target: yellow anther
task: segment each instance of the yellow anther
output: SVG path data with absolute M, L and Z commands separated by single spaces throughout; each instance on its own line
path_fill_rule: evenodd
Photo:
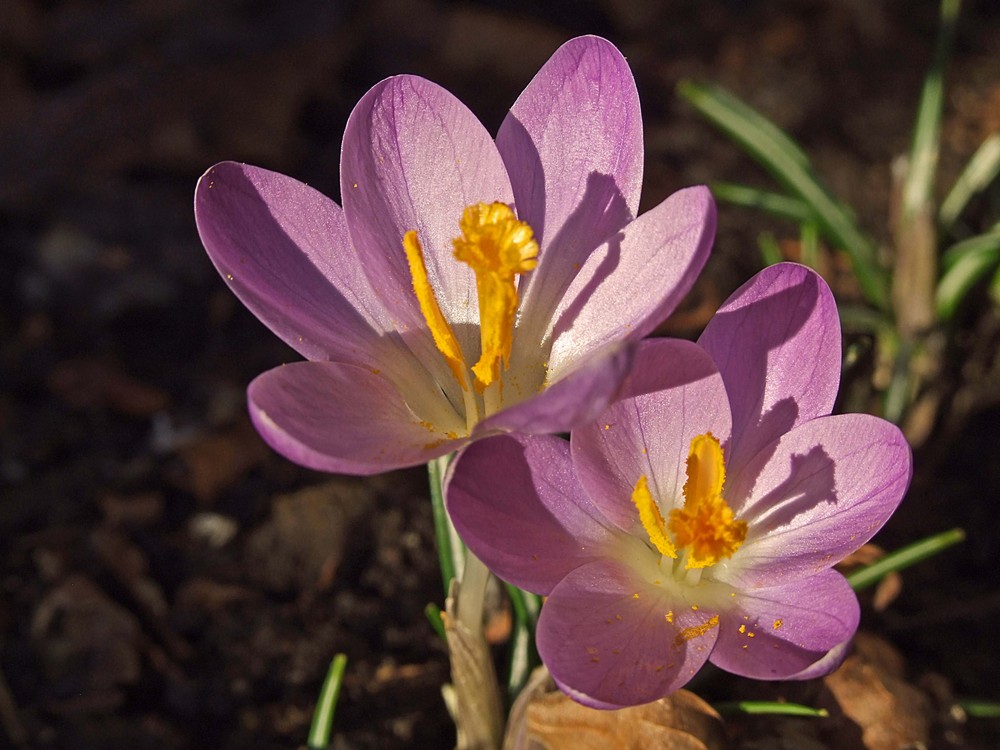
M 687 549 L 686 568 L 702 568 L 713 565 L 722 559 L 731 557 L 742 544 L 746 537 L 747 525 L 745 521 L 737 520 L 722 495 L 725 477 L 724 455 L 719 442 L 710 432 L 696 437 L 692 440 L 687 466 L 687 480 L 683 489 L 685 500 L 684 507 L 670 511 L 668 527 L 678 548 Z
M 443 314 L 434 291 L 429 280 L 422 248 L 416 231 L 411 230 L 404 234 L 403 243 L 411 274 L 414 290 L 422 313 L 429 327 L 436 346 L 444 357 L 455 378 L 464 390 L 468 390 L 466 371 L 467 367 L 460 345 Z
M 472 368 L 476 381 L 477 390 L 482 391 L 499 378 L 501 361 L 505 369 L 509 364 L 518 299 L 515 277 L 531 270 L 537 265 L 538 245 L 528 224 L 517 219 L 512 209 L 504 203 L 496 202 L 490 204 L 480 203 L 465 208 L 460 222 L 461 236 L 454 240 L 455 258 L 469 265 L 476 275 L 481 337 L 481 357 Z
M 642 475 L 637 482 L 632 494 L 632 500 L 639 514 L 639 519 L 647 533 L 652 544 L 663 555 L 673 558 L 677 556 L 675 546 L 667 535 L 664 519 L 656 503 L 649 490 L 646 476 Z

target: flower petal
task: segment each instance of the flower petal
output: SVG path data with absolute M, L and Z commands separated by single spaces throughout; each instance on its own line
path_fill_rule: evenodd
M 854 639 L 850 639 L 834 647 L 818 660 L 808 667 L 785 678 L 789 680 L 808 680 L 824 676 L 831 673 L 841 666 L 851 651 Z
M 509 172 L 520 219 L 531 225 L 542 248 L 538 269 L 525 280 L 524 308 L 528 317 L 547 319 L 588 255 L 606 239 L 620 230 L 637 215 L 643 168 L 642 127 L 638 96 L 633 77 L 623 56 L 609 41 L 588 35 L 571 40 L 558 49 L 517 99 L 497 134 L 497 145 Z
M 630 567 L 618 562 L 601 560 L 578 567 L 554 588 L 543 606 L 537 628 L 537 647 L 542 660 L 561 689 L 577 701 L 598 708 L 613 708 L 635 705 L 656 700 L 684 685 L 706 661 L 718 636 L 718 617 L 704 609 L 694 610 L 688 605 L 672 601 L 663 588 L 656 587 L 639 578 Z
M 646 335 L 674 309 L 691 287 L 708 256 L 715 233 L 715 203 L 706 187 L 694 187 L 679 191 L 629 225 L 590 256 L 566 293 L 550 323 L 551 349 L 548 360 L 551 374 L 557 378 L 561 370 L 589 352 L 621 339 L 636 340 Z
M 405 232 L 415 229 L 424 251 L 428 274 L 445 317 L 451 323 L 468 360 L 473 363 L 479 354 L 478 305 L 474 274 L 468 266 L 454 259 L 452 240 L 460 234 L 459 223 L 464 208 L 478 202 L 513 202 L 513 196 L 504 166 L 495 145 L 484 127 L 458 99 L 442 88 L 422 78 L 404 75 L 390 78 L 374 86 L 357 104 L 347 123 L 342 150 L 341 188 L 350 234 L 365 272 L 402 329 L 427 329 L 419 309 L 402 243 Z M 441 360 L 428 334 L 422 343 L 436 360 Z
M 871 415 L 851 414 L 817 418 L 793 429 L 750 461 L 727 495 L 737 515 L 749 524 L 746 542 L 731 560 L 717 566 L 717 577 L 738 586 L 771 586 L 812 575 L 832 566 L 870 539 L 896 509 L 908 486 L 911 474 L 911 453 L 905 438 L 895 425 Z
M 379 299 L 373 294 L 352 249 L 342 210 L 331 200 L 306 185 L 284 175 L 243 164 L 224 162 L 211 167 L 198 182 L 195 197 L 195 215 L 199 234 L 214 265 L 241 301 L 280 338 L 307 358 L 321 360 L 333 358 L 367 364 L 373 363 L 378 335 L 392 328 Z
M 483 420 L 476 425 L 475 436 L 498 431 L 506 431 L 539 434 L 565 432 L 596 417 L 618 393 L 633 360 L 636 348 L 631 345 L 620 345 L 607 348 L 576 364 L 574 372 L 564 372 L 561 378 L 539 392 L 525 395 L 523 400 Z M 513 390 L 517 385 L 505 383 L 505 389 Z
M 839 386 L 841 363 L 841 333 L 836 303 L 825 281 L 811 269 L 793 263 L 781 263 L 761 271 L 730 297 L 708 324 L 698 343 L 712 355 L 724 379 L 733 412 L 733 445 L 728 460 L 734 474 L 764 446 L 797 425 L 819 416 L 830 415 Z
M 455 438 L 457 416 L 441 398 L 436 403 L 426 399 L 420 404 L 428 411 L 417 417 L 390 380 L 373 369 L 335 362 L 298 362 L 273 369 L 258 376 L 248 387 L 251 418 L 259 433 L 272 448 L 293 462 L 320 471 L 364 475 L 420 464 L 457 449 L 466 441 Z
M 571 570 L 600 556 L 614 537 L 605 521 L 589 500 L 573 474 L 568 442 L 555 436 L 497 436 L 475 442 L 460 453 L 450 468 L 446 486 L 447 509 L 459 534 L 476 556 L 501 578 L 521 588 L 545 595 Z
M 846 651 L 844 645 L 856 631 L 860 615 L 859 601 L 844 577 L 835 571 L 827 570 L 819 574 L 783 585 L 738 593 L 732 602 L 733 608 L 721 615 L 721 632 L 710 660 L 715 665 L 731 673 L 757 679 L 806 679 L 832 671 Z
M 658 500 L 663 514 L 683 502 L 682 489 L 686 478 L 685 469 L 692 438 L 710 431 L 725 447 L 730 435 L 729 408 L 721 378 L 710 357 L 693 342 L 669 339 L 651 339 L 640 343 L 631 373 L 623 386 L 621 395 L 597 420 L 573 431 L 571 437 L 571 450 L 576 471 L 582 485 L 604 515 L 625 531 L 646 538 L 631 498 L 638 477 L 645 475 L 654 498 Z

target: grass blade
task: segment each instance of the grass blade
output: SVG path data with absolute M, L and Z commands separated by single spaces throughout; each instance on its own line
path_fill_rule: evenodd
M 428 473 L 437 550 L 444 588 L 445 596 L 448 594 L 451 581 L 456 578 L 459 567 L 463 565 L 465 556 L 464 545 L 453 526 L 446 510 L 443 493 L 443 481 L 445 472 L 452 456 L 446 455 L 428 462 Z
M 800 239 L 800 258 L 802 263 L 812 268 L 818 272 L 821 272 L 821 267 L 819 241 L 819 229 L 815 221 L 809 221 L 801 224 Z
M 822 718 L 829 716 L 829 712 L 825 709 L 812 707 L 799 704 L 773 701 L 734 701 L 714 704 L 714 708 L 721 714 L 725 714 L 776 715 Z
M 902 190 L 902 222 L 926 210 L 931 203 L 939 151 L 941 117 L 944 91 L 943 78 L 951 48 L 962 0 L 941 0 L 941 21 L 933 61 L 924 82 L 914 132 L 907 175 Z
M 939 553 L 963 541 L 966 535 L 963 529 L 955 528 L 915 542 L 889 554 L 876 562 L 851 573 L 846 576 L 848 582 L 855 591 L 860 590 L 875 584 L 891 572 L 902 570 Z
M 773 234 L 769 232 L 764 232 L 759 235 L 757 239 L 758 248 L 761 254 L 762 260 L 765 266 L 773 265 L 784 260 L 780 247 Z
M 729 137 L 773 175 L 786 190 L 809 207 L 823 231 L 832 244 L 845 250 L 851 259 L 855 273 L 865 295 L 872 304 L 881 309 L 889 309 L 889 275 L 877 264 L 875 244 L 859 230 L 848 210 L 821 185 L 813 173 L 807 157 L 791 139 L 761 114 L 719 87 L 683 80 L 678 86 L 678 93 L 702 115 Z
M 950 320 L 975 284 L 1000 263 L 1000 232 L 992 232 L 985 235 L 978 236 L 957 244 L 948 250 L 942 258 L 942 264 L 946 269 L 937 286 L 935 303 L 937 317 L 944 322 Z
M 535 645 L 534 636 L 541 600 L 537 595 L 524 591 L 510 584 L 504 584 L 512 605 L 514 620 L 509 652 L 507 689 L 510 702 L 515 699 L 527 682 L 534 668 L 541 663 Z
M 968 716 L 976 718 L 991 719 L 1000 719 L 1000 703 L 973 699 L 964 699 L 957 702 Z
M 744 207 L 759 209 L 779 217 L 799 223 L 803 223 L 814 220 L 815 216 L 807 204 L 798 199 L 748 186 L 724 182 L 718 182 L 711 185 L 712 192 L 718 200 Z
M 432 627 L 442 640 L 446 640 L 446 631 L 443 620 L 441 609 L 435 604 L 430 602 L 425 605 L 424 610 L 425 616 Z
M 982 143 L 970 160 L 941 205 L 938 216 L 939 225 L 944 232 L 950 231 L 965 208 L 973 197 L 987 188 L 1000 174 L 1000 133 L 994 133 Z
M 339 653 L 334 656 L 323 684 L 314 714 L 307 741 L 308 750 L 325 750 L 329 749 L 335 710 L 338 702 L 347 663 L 347 658 L 345 654 Z

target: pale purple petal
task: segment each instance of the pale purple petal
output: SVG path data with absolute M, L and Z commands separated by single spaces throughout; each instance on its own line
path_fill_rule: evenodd
M 689 290 L 708 257 L 715 231 L 715 204 L 708 190 L 702 186 L 680 190 L 629 225 L 590 256 L 561 301 L 550 324 L 552 344 L 549 359 L 550 370 L 557 378 L 560 370 L 587 353 L 620 339 L 636 340 L 646 335 L 673 310 Z
M 621 229 L 637 214 L 643 167 L 642 126 L 638 96 L 631 72 L 621 53 L 609 41 L 593 36 L 573 39 L 558 49 L 520 95 L 498 132 L 497 145 L 509 172 L 520 219 L 530 223 L 542 245 L 539 268 L 526 278 L 523 287 L 527 291 L 523 308 L 531 319 L 547 319 L 587 256 L 607 238 Z
M 539 654 L 557 684 L 576 701 L 598 708 L 613 708 L 640 704 L 656 700 L 685 685 L 706 661 L 718 636 L 718 619 L 707 609 L 693 610 L 690 606 L 673 601 L 663 588 L 657 587 L 638 577 L 630 567 L 614 561 L 603 560 L 578 567 L 555 587 L 543 606 L 536 633 Z
M 711 320 L 698 342 L 712 355 L 725 381 L 733 413 L 733 446 L 729 458 L 730 471 L 734 474 L 763 447 L 797 425 L 832 411 L 839 385 L 841 364 L 841 335 L 836 303 L 825 281 L 811 269 L 793 263 L 781 263 L 761 271 L 731 296 Z
M 474 363 L 479 351 L 478 326 L 478 309 L 474 274 L 468 266 L 454 259 L 452 239 L 460 235 L 459 222 L 464 208 L 478 202 L 513 202 L 513 196 L 503 163 L 492 139 L 479 121 L 459 100 L 441 87 L 417 76 L 392 77 L 376 85 L 359 101 L 349 119 L 344 136 L 341 169 L 341 189 L 350 234 L 365 272 L 402 329 L 427 330 L 413 290 L 412 280 L 401 240 L 407 231 L 416 230 L 424 250 L 428 274 L 442 308 L 462 346 L 467 359 Z M 444 365 L 428 334 L 415 354 L 419 357 L 433 357 Z
M 758 454 L 725 493 L 736 514 L 749 524 L 747 539 L 731 560 L 717 566 L 718 578 L 743 587 L 771 586 L 812 575 L 832 566 L 869 540 L 896 509 L 908 486 L 911 474 L 911 450 L 899 429 L 887 421 L 864 413 L 821 417 L 797 427 Z
M 791 680 L 809 680 L 824 676 L 831 673 L 840 667 L 850 653 L 853 642 L 853 637 L 834 647 L 818 660 L 808 667 L 784 679 Z
M 286 343 L 311 360 L 335 359 L 372 364 L 379 334 L 392 329 L 381 303 L 373 294 L 350 242 L 342 210 L 336 203 L 305 184 L 275 172 L 226 161 L 209 169 L 198 183 L 195 198 L 195 215 L 199 234 L 214 265 L 240 300 Z
M 445 403 L 424 403 L 430 413 L 415 415 L 392 382 L 382 374 L 369 368 L 334 362 L 298 362 L 273 369 L 258 376 L 249 386 L 250 415 L 257 430 L 274 450 L 296 463 L 320 471 L 364 475 L 420 464 L 455 450 L 466 441 L 450 437 L 448 420 L 456 417 Z
M 651 493 L 659 502 L 665 517 L 673 507 L 683 504 L 682 489 L 686 478 L 685 468 L 692 438 L 710 431 L 725 447 L 730 435 L 729 408 L 721 377 L 709 356 L 693 342 L 670 339 L 652 339 L 640 343 L 632 370 L 623 387 L 620 398 L 593 422 L 574 430 L 571 436 L 571 447 L 575 468 L 583 486 L 605 516 L 625 531 L 646 537 L 631 499 L 634 487 L 640 476 L 646 475 Z
M 573 475 L 568 442 L 555 436 L 497 436 L 475 442 L 461 452 L 450 467 L 446 488 L 448 512 L 459 534 L 476 556 L 501 578 L 523 589 L 545 595 L 572 569 L 607 553 L 614 536 Z
M 621 345 L 607 348 L 578 363 L 574 372 L 564 372 L 561 378 L 539 392 L 525 395 L 524 400 L 500 411 L 477 424 L 473 434 L 476 437 L 502 431 L 538 434 L 565 432 L 596 417 L 618 393 L 634 357 L 635 347 L 631 345 Z
M 734 674 L 757 679 L 805 679 L 825 673 L 835 667 L 844 651 L 843 645 L 857 630 L 860 614 L 857 598 L 844 577 L 835 571 L 828 570 L 816 575 L 780 586 L 738 592 L 721 619 L 721 631 L 710 660 L 717 666 Z M 828 652 L 837 649 L 830 659 Z

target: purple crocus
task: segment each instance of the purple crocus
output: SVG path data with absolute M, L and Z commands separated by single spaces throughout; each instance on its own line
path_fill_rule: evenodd
M 298 464 L 333 472 L 368 474 L 426 462 L 483 435 L 514 431 L 541 433 L 563 431 L 592 418 L 616 395 L 638 341 L 675 307 L 702 268 L 714 236 L 715 207 L 705 187 L 684 189 L 637 218 L 643 163 L 641 119 L 634 81 L 621 53 L 604 39 L 582 36 L 563 45 L 533 79 L 506 116 L 495 142 L 471 112 L 446 90 L 417 76 L 398 76 L 379 83 L 362 98 L 349 118 L 342 147 L 341 184 L 343 207 L 293 178 L 235 162 L 215 165 L 201 178 L 194 198 L 198 230 L 211 259 L 237 296 L 273 331 L 309 361 L 285 365 L 258 376 L 248 388 L 251 415 L 258 430 L 272 447 Z
M 560 688 L 579 701 L 603 709 L 650 702 L 684 685 L 707 660 L 732 673 L 760 679 L 799 679 L 821 675 L 836 666 L 857 626 L 860 606 L 846 580 L 831 567 L 866 542 L 883 524 L 901 501 L 911 474 L 911 452 L 899 429 L 886 421 L 866 414 L 831 415 L 840 375 L 840 329 L 835 303 L 823 279 L 803 266 L 782 263 L 758 274 L 725 303 L 697 342 L 654 338 L 641 344 L 621 397 L 593 422 L 572 431 L 569 443 L 555 436 L 498 436 L 467 447 L 453 464 L 446 486 L 448 508 L 458 531 L 473 552 L 504 580 L 547 597 L 537 627 L 538 651 Z

